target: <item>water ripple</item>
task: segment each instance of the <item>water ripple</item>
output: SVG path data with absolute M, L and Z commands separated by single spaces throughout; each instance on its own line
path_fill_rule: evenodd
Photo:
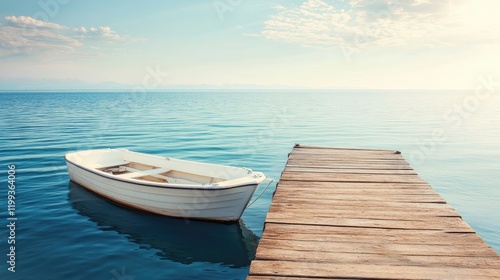
M 66 152 L 85 149 L 122 147 L 142 152 L 186 159 L 248 167 L 260 171 L 277 180 L 287 160 L 287 155 L 294 143 L 347 147 L 399 149 L 409 159 L 422 177 L 430 182 L 481 236 L 496 250 L 500 252 L 500 219 L 498 215 L 500 150 L 500 99 L 492 98 L 458 126 L 443 117 L 449 108 L 463 101 L 467 93 L 354 91 L 314 92 L 292 91 L 288 92 L 175 92 L 140 94 L 124 93 L 1 93 L 0 156 L 2 164 L 15 163 L 18 171 L 19 255 L 20 274 L 4 276 L 5 270 L 0 272 L 0 279 L 111 279 L 124 271 L 137 279 L 244 279 L 266 216 L 275 184 L 243 216 L 244 223 L 230 226 L 170 219 L 133 211 L 111 203 L 69 182 L 63 157 Z M 432 151 L 424 150 L 436 129 L 443 131 L 446 141 L 431 143 Z M 424 153 L 424 162 L 416 162 L 412 156 L 416 153 Z

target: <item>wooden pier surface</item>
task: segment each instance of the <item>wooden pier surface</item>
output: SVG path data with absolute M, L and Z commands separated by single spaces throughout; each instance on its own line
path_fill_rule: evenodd
M 254 259 L 251 263 L 248 280 L 273 279 L 489 279 L 500 279 L 500 256 L 484 242 L 450 205 L 426 182 L 420 178 L 399 152 L 390 150 L 338 149 L 333 148 L 296 146 L 290 154 L 288 162 L 276 190 L 265 224 L 265 228 Z

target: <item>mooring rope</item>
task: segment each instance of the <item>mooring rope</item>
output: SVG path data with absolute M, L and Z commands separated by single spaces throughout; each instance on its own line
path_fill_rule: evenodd
M 274 180 L 272 178 L 270 181 L 257 197 L 256 199 L 247 205 L 245 209 L 248 208 L 260 198 L 269 186 Z

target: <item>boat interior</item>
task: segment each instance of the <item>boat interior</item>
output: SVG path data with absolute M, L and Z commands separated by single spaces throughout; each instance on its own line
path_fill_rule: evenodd
M 112 164 L 104 166 L 95 167 L 97 170 L 111 174 L 121 178 L 134 179 L 152 182 L 163 183 L 188 184 L 192 184 L 209 185 L 215 183 L 226 181 L 221 178 L 206 176 L 198 174 L 190 173 L 178 170 L 173 170 L 137 162 L 127 162 L 125 161 L 118 164 Z

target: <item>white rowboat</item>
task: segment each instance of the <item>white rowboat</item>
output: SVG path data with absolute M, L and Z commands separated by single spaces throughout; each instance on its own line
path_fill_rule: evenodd
M 65 155 L 69 175 L 71 180 L 94 192 L 111 200 L 127 206 L 161 215 L 191 219 L 208 220 L 222 222 L 234 222 L 238 221 L 258 186 L 267 178 L 262 172 L 255 172 L 250 169 L 182 160 L 133 152 L 125 149 L 101 149 L 69 153 Z

